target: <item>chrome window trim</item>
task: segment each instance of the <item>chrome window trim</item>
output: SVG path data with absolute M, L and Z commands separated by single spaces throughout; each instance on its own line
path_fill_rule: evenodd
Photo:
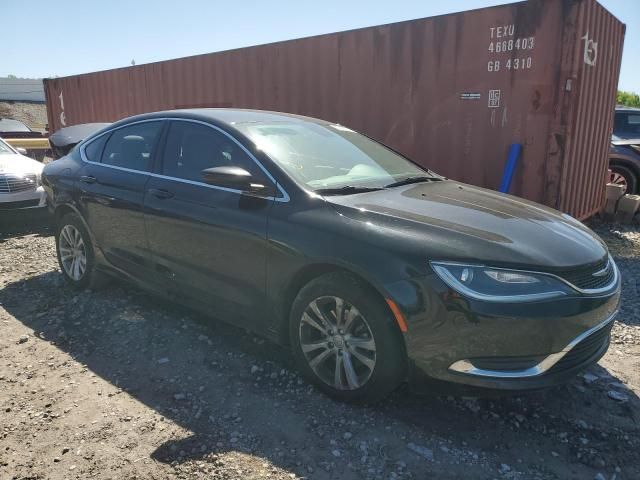
M 476 368 L 469 359 L 459 360 L 449 366 L 449 370 L 463 374 L 481 377 L 487 377 L 509 379 L 527 378 L 534 377 L 544 374 L 556 364 L 578 344 L 591 335 L 607 326 L 612 322 L 619 311 L 616 309 L 608 318 L 574 338 L 568 345 L 559 352 L 555 353 L 549 355 L 536 365 L 526 369 L 510 371 L 491 370 Z
M 290 201 L 290 196 L 280 184 L 253 154 L 232 135 L 220 128 L 204 121 L 192 119 L 182 118 L 161 117 L 161 118 L 146 119 L 124 124 L 104 131 L 97 135 L 83 142 L 80 146 L 80 156 L 82 161 L 86 163 L 127 172 L 139 174 L 213 189 L 250 196 L 257 197 L 284 203 Z M 180 121 L 193 123 L 203 125 L 221 133 L 229 138 L 243 150 L 249 157 L 265 174 L 271 182 L 275 185 L 282 196 L 262 196 L 239 190 L 176 177 L 163 175 L 150 172 L 132 169 L 102 163 L 89 160 L 86 155 L 85 151 L 86 147 L 99 138 L 120 129 L 142 123 L 154 122 L 157 121 Z
M 582 289 L 561 277 L 552 273 L 535 271 L 504 268 L 481 264 L 470 264 L 461 262 L 433 261 L 429 261 L 430 265 L 435 273 L 434 264 L 458 266 L 465 266 L 479 268 L 485 268 L 493 270 L 504 271 L 535 275 L 539 275 L 551 277 L 565 284 L 574 290 L 582 294 L 590 296 L 598 295 L 611 292 L 617 286 L 619 279 L 619 271 L 617 266 L 610 253 L 608 253 L 608 265 L 611 265 L 614 270 L 614 276 L 611 282 L 606 286 L 596 289 Z M 511 301 L 520 302 L 528 300 L 536 300 L 545 299 L 542 297 L 535 298 L 536 295 L 549 295 L 545 293 L 539 294 L 512 296 L 494 296 L 484 295 L 482 299 L 477 297 L 481 294 L 471 291 L 473 295 L 468 292 L 460 292 L 476 299 L 497 302 L 509 302 Z M 448 286 L 457 291 L 458 289 L 446 282 Z

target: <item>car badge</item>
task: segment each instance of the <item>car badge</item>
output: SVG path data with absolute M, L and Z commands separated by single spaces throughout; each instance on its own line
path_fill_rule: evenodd
M 596 272 L 592 274 L 592 276 L 597 277 L 601 277 L 605 276 L 608 272 L 610 265 L 610 264 L 608 261 L 607 264 L 603 269 Z

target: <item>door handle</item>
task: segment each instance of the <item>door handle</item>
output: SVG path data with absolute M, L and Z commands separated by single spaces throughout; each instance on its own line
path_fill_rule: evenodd
M 160 189 L 150 188 L 152 189 L 148 189 L 148 193 L 160 199 L 168 199 L 173 197 L 174 193 L 164 189 Z
M 84 183 L 91 184 L 96 183 L 97 180 L 96 177 L 92 176 L 81 176 L 80 179 L 80 181 Z

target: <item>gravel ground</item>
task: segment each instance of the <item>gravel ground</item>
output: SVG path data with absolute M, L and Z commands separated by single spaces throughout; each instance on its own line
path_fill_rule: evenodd
M 299 378 L 288 352 L 241 330 L 170 305 L 126 285 L 115 284 L 102 291 L 75 292 L 65 285 L 56 264 L 54 242 L 49 230 L 23 224 L 3 228 L 0 245 L 0 479 L 194 479 L 297 478 L 330 479 L 457 479 L 640 479 L 640 304 L 637 280 L 640 276 L 640 232 L 637 228 L 594 225 L 613 251 L 623 276 L 623 304 L 606 357 L 568 385 L 543 391 L 511 396 L 455 397 L 446 395 L 416 396 L 402 389 L 376 407 L 356 407 L 335 403 Z

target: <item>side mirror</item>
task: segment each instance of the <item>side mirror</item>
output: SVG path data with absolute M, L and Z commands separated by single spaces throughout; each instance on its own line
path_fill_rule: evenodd
M 240 190 L 244 192 L 264 196 L 269 196 L 273 195 L 273 188 L 264 184 L 260 179 L 256 179 L 246 170 L 240 167 L 224 166 L 204 169 L 201 173 L 204 182 L 208 184 L 218 186 Z
M 27 154 L 27 150 L 25 148 L 21 147 L 16 147 L 15 150 L 20 154 L 26 156 Z

